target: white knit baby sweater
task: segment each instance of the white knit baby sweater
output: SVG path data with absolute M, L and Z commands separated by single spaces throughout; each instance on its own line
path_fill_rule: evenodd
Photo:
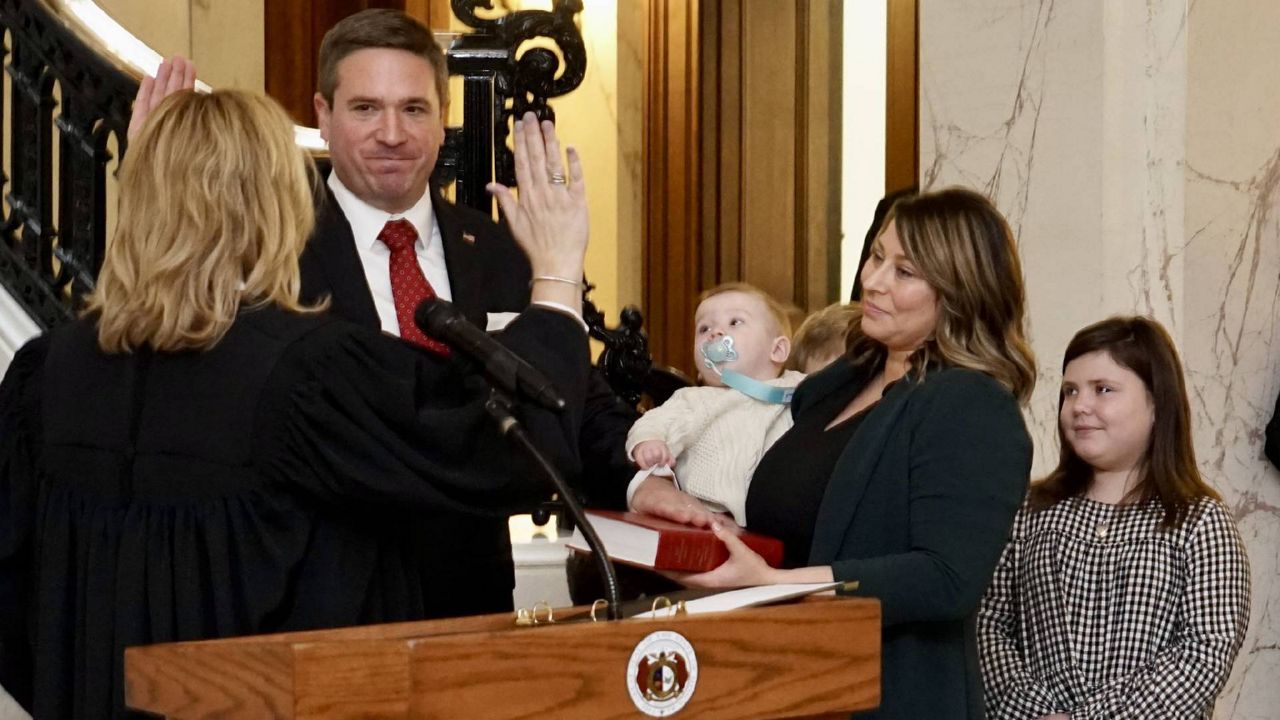
M 626 448 L 629 457 L 636 445 L 649 440 L 663 440 L 677 460 L 675 474 L 682 489 L 731 513 L 738 524 L 746 525 L 745 502 L 752 475 L 764 452 L 793 424 L 789 405 L 759 401 L 731 388 L 703 386 L 678 389 L 663 405 L 645 412 L 636 422 L 627 437 Z M 802 373 L 787 370 L 783 375 L 767 384 L 782 387 L 794 387 L 806 376 Z

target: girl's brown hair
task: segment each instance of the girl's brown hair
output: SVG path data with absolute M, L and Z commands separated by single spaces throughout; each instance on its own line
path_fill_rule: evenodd
M 1141 464 L 1139 480 L 1125 499 L 1129 501 L 1157 500 L 1163 506 L 1165 527 L 1177 527 L 1185 518 L 1191 506 L 1201 497 L 1219 499 L 1218 494 L 1204 482 L 1198 470 L 1191 435 L 1190 411 L 1181 364 L 1174 343 L 1162 326 L 1150 318 L 1135 316 L 1117 316 L 1086 327 L 1073 337 L 1064 353 L 1063 370 L 1075 359 L 1093 352 L 1104 352 L 1118 364 L 1130 370 L 1142 380 L 1153 404 L 1155 418 L 1146 452 Z M 1032 508 L 1042 509 L 1087 491 L 1093 478 L 1093 468 L 1077 455 L 1066 438 L 1059 422 L 1060 463 L 1046 478 L 1032 486 L 1030 496 Z M 1060 394 L 1059 411 L 1064 400 Z

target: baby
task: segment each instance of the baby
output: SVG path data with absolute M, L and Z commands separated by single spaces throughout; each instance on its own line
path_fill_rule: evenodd
M 650 473 L 665 474 L 671 468 L 679 488 L 703 500 L 712 511 L 729 512 L 738 524 L 745 525 L 745 505 L 748 486 L 755 468 L 766 449 L 792 425 L 789 403 L 794 388 L 805 375 L 784 369 L 791 349 L 790 324 L 785 307 L 762 291 L 746 283 L 728 283 L 704 292 L 695 314 L 694 354 L 704 386 L 679 389 L 666 403 L 643 414 L 628 434 L 626 446 L 629 455 L 641 469 L 631 488 Z

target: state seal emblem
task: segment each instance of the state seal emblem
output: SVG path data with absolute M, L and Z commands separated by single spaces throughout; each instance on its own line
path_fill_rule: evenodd
M 629 695 L 638 710 L 652 717 L 667 717 L 679 712 L 689 701 L 695 690 L 698 671 L 696 653 L 687 639 L 675 631 L 657 631 L 648 635 L 637 644 L 628 663 L 626 677 Z

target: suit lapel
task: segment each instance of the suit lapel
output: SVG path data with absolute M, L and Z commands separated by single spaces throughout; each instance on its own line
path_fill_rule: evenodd
M 477 235 L 466 228 L 463 221 L 452 204 L 444 200 L 437 189 L 432 189 L 433 212 L 440 230 L 452 294 L 452 302 L 474 324 L 481 328 L 486 328 L 488 309 L 484 284 L 485 277 L 482 250 L 478 245 Z
M 844 535 L 856 516 L 860 502 L 892 434 L 898 430 L 897 423 L 910 395 L 914 382 L 908 378 L 892 385 L 859 426 L 837 462 L 826 490 L 816 520 L 810 555 L 810 563 L 815 565 L 830 564 L 842 546 Z
M 313 253 L 327 281 L 327 291 L 332 298 L 331 311 L 345 319 L 372 328 L 380 328 L 381 324 L 355 243 L 351 227 L 326 184 L 323 199 L 318 213 L 316 230 L 307 249 Z

